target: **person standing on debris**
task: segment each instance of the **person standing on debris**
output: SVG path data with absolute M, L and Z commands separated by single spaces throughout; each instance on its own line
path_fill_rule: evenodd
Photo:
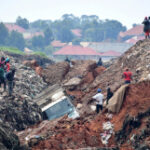
M 0 68 L 4 68 L 5 62 L 5 57 L 1 57 L 0 64 Z
M 6 78 L 8 82 L 8 88 L 9 96 L 11 96 L 13 91 L 14 83 L 14 81 L 15 69 L 13 69 L 6 74 Z
M 141 23 L 144 24 L 144 28 L 145 36 L 146 39 L 149 38 L 149 29 L 150 23 L 147 17 L 145 17 L 144 21 Z
M 132 72 L 130 72 L 128 68 L 126 68 L 124 74 L 123 72 L 123 77 L 125 81 L 125 84 L 127 84 L 131 83 L 132 77 Z
M 70 61 L 68 57 L 66 57 L 65 61 L 69 63 L 70 63 Z
M 4 75 L 4 70 L 1 66 L 0 71 L 0 88 L 2 83 L 4 86 L 4 92 L 6 89 L 6 83 Z
M 6 68 L 6 72 L 9 72 L 10 70 L 10 62 L 9 64 L 10 60 L 9 58 L 6 58 L 5 62 Z
M 103 101 L 104 97 L 102 93 L 101 95 L 101 90 L 102 89 L 98 88 L 97 93 L 96 95 L 92 97 L 92 98 L 96 100 L 96 111 L 98 115 L 100 108 L 102 112 L 103 108 Z
M 109 99 L 113 96 L 113 93 L 109 87 L 107 90 L 107 98 L 106 102 L 107 106 L 108 104 Z
M 103 65 L 102 60 L 100 57 L 97 63 L 97 67 L 100 66 L 102 66 Z

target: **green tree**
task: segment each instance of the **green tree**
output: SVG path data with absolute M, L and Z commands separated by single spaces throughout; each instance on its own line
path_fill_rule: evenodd
M 80 38 L 76 38 L 72 40 L 72 44 L 75 45 L 80 45 L 81 39 Z
M 52 40 L 53 42 L 54 38 L 51 28 L 50 30 L 50 28 L 46 28 L 44 32 L 45 45 L 49 45 Z
M 58 39 L 63 42 L 71 42 L 74 37 L 72 33 L 68 28 L 64 27 L 65 28 L 60 29 Z
M 17 48 L 21 50 L 24 50 L 25 45 L 25 41 L 21 33 L 20 33 L 16 31 L 12 31 L 9 37 L 9 41 L 8 39 L 9 42 L 8 42 L 10 46 L 16 47 Z
M 26 18 L 22 18 L 19 16 L 16 21 L 16 24 L 24 28 L 24 29 L 28 29 L 29 27 L 29 22 Z
M 39 48 L 37 47 L 42 48 L 43 48 L 45 44 L 44 37 L 40 35 L 41 36 L 36 36 L 32 38 L 32 44 L 34 48 Z
M 3 23 L 0 23 L 0 45 L 5 45 L 7 43 L 8 35 L 9 35 L 8 30 Z

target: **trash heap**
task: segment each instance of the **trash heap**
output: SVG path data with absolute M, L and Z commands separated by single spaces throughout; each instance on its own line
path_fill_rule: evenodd
M 5 53 L 1 51 L 0 52 L 0 57 L 2 56 L 9 57 L 10 59 L 10 65 L 11 69 L 12 67 L 16 69 L 15 80 L 15 85 L 14 89 L 13 94 L 10 98 L 7 92 L 3 92 L 3 90 L 1 87 L 0 96 L 0 119 L 6 124 L 13 130 L 17 130 L 19 131 L 24 129 L 31 125 L 33 125 L 38 122 L 42 121 L 42 114 L 40 110 L 37 105 L 33 102 L 33 98 L 38 94 L 44 89 L 48 86 L 47 85 L 40 76 L 36 74 L 34 70 L 22 64 L 22 60 L 18 58 L 9 55 L 9 56 Z
M 71 72 L 66 74 L 60 81 L 63 85 L 67 83 L 71 79 L 75 77 L 82 79 L 82 81 L 77 84 L 73 87 L 70 86 L 66 87 L 67 93 L 75 97 L 73 101 L 80 110 L 80 118 L 75 120 L 71 120 L 66 117 L 60 118 L 59 120 L 55 120 L 51 122 L 43 122 L 24 131 L 20 135 L 21 142 L 25 142 L 25 138 L 31 135 L 35 135 L 40 136 L 45 138 L 31 145 L 33 150 L 44 149 L 63 149 L 96 148 L 113 149 L 130 150 L 134 150 L 150 149 L 150 137 L 149 133 L 150 129 L 149 123 L 150 109 L 150 82 L 148 78 L 150 71 L 149 67 L 150 53 L 150 40 L 138 41 L 133 47 L 132 47 L 123 55 L 113 63 L 110 67 L 95 75 L 94 74 L 96 68 L 91 69 L 93 70 L 88 70 L 84 76 L 75 76 L 66 76 L 72 73 Z M 133 80 L 126 90 L 124 99 L 121 107 L 118 113 L 112 115 L 112 117 L 106 116 L 107 110 L 100 114 L 96 115 L 91 108 L 92 103 L 91 98 L 94 95 L 97 88 L 102 88 L 103 93 L 105 94 L 108 83 L 114 92 L 123 84 L 122 73 L 127 66 L 133 73 Z M 88 82 L 84 82 L 90 71 L 94 78 Z M 71 68 L 70 71 L 74 68 Z M 85 87 L 83 86 L 86 83 Z

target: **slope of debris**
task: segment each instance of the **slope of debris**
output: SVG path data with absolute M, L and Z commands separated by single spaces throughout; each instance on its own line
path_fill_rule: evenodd
M 64 117 L 60 119 L 51 122 L 45 121 L 37 126 L 28 129 L 24 132 L 20 133 L 21 142 L 26 143 L 26 137 L 29 137 L 29 144 L 33 150 L 44 149 L 54 149 L 58 150 L 65 149 L 74 149 L 91 147 L 92 148 L 96 147 L 99 148 L 110 148 L 117 149 L 118 146 L 122 150 L 130 149 L 132 150 L 141 147 L 149 148 L 150 144 L 149 139 L 150 135 L 150 125 L 149 127 L 150 119 L 150 93 L 148 92 L 150 89 L 150 81 L 145 81 L 135 84 L 131 84 L 128 89 L 126 95 L 121 111 L 117 114 L 115 114 L 110 117 L 109 118 L 110 114 L 104 112 L 96 116 L 95 114 L 89 114 L 79 118 L 76 120 L 70 120 Z M 114 127 L 113 132 L 110 139 L 108 140 L 108 144 L 106 145 L 102 142 L 101 135 L 105 133 L 103 127 L 105 122 L 107 124 L 109 120 Z M 144 93 L 140 90 L 144 88 L 147 91 L 143 91 Z M 135 95 L 136 92 L 136 97 Z
M 118 59 L 107 69 L 106 69 L 104 73 L 99 75 L 92 84 L 91 87 L 92 89 L 98 86 L 105 90 L 107 86 L 108 85 L 112 86 L 112 89 L 117 89 L 123 82 L 122 77 L 122 73 L 123 73 L 125 68 L 127 67 L 132 71 L 133 75 L 133 82 L 137 82 L 142 80 L 147 77 L 147 76 L 150 72 L 150 41 L 149 39 L 145 39 L 147 40 L 137 42 L 137 43 L 126 52 Z
M 15 85 L 12 97 L 8 96 L 8 92 L 3 92 L 3 90 L 1 87 L 0 96 L 0 116 L 1 120 L 7 124 L 8 126 L 14 130 L 22 130 L 26 128 L 30 125 L 32 125 L 41 121 L 42 121 L 42 115 L 41 111 L 36 104 L 33 103 L 32 99 L 44 89 L 48 86 L 47 85 L 39 75 L 37 75 L 33 69 L 22 64 L 22 60 L 21 60 L 7 55 L 3 52 L 0 52 L 0 56 L 10 57 L 10 62 L 11 68 L 15 68 L 16 69 L 15 80 Z
M 16 150 L 29 150 L 29 148 L 25 146 L 20 145 L 20 142 L 18 137 L 14 134 L 13 134 L 12 130 L 5 124 L 1 122 L 3 121 L 0 121 L 0 149 L 3 150 L 13 150 L 11 149 Z
M 143 40 L 145 41 L 140 41 L 130 48 L 126 53 L 113 63 L 110 67 L 95 75 L 94 74 L 96 68 L 92 68 L 92 70 L 88 70 L 84 76 L 78 76 L 81 80 L 80 82 L 73 76 L 70 78 L 64 78 L 71 73 L 68 72 L 60 82 L 66 87 L 67 91 L 71 95 L 75 96 L 76 104 L 80 103 L 82 105 L 79 109 L 83 110 L 81 117 L 76 120 L 69 120 L 64 117 L 58 121 L 54 122 L 48 122 L 48 121 L 44 124 L 40 124 L 23 132 L 22 133 L 23 137 L 29 136 L 31 134 L 33 138 L 33 141 L 29 141 L 33 150 L 40 149 L 72 149 L 92 147 L 112 147 L 116 148 L 118 147 L 123 150 L 130 149 L 150 149 L 149 136 L 150 131 L 149 121 L 150 111 L 149 113 L 150 106 L 149 99 L 150 81 L 145 80 L 150 72 L 149 64 L 150 56 L 150 40 Z M 91 102 L 91 98 L 95 93 L 95 92 L 98 87 L 102 88 L 104 95 L 108 84 L 114 91 L 117 89 L 123 84 L 122 73 L 127 66 L 133 73 L 133 80 L 127 91 L 125 99 L 122 107 L 119 113 L 114 115 L 104 112 L 96 116 L 95 114 L 90 111 Z M 108 134 L 103 130 L 104 123 L 112 124 L 111 138 L 109 139 L 107 144 L 103 144 L 101 137 Z M 76 81 L 73 88 L 69 81 Z M 89 78 L 90 79 L 91 73 L 94 78 L 91 80 L 86 80 Z M 87 85 L 86 87 L 82 86 L 86 83 Z M 89 83 L 84 82 L 82 81 L 89 81 Z M 68 81 L 70 84 L 65 85 Z M 39 139 L 34 135 L 38 135 Z M 79 74 L 75 74 L 76 77 Z M 26 141 L 23 138 L 22 141 Z M 70 79 L 74 78 L 74 80 Z

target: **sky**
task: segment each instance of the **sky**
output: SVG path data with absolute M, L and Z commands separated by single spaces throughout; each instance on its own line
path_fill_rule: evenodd
M 99 18 L 103 20 L 108 19 L 118 20 L 119 21 L 128 28 L 131 28 L 133 23 L 141 24 L 145 16 L 150 16 L 150 0 L 0 0 L 0 22 L 15 22 L 16 18 L 19 16 L 26 18 L 31 22 L 36 20 L 39 19 L 49 19 L 51 20 L 60 19 L 63 14 L 72 14 L 79 17 L 82 15 L 95 15 L 99 16 Z

